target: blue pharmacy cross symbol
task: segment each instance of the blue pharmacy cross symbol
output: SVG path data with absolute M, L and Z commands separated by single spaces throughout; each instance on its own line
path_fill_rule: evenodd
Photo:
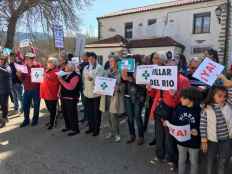
M 142 75 L 146 81 L 148 78 L 149 76 L 150 78 L 150 75 L 146 69 L 145 71 Z
M 109 86 L 105 83 L 107 82 L 104 82 L 100 85 L 103 90 L 104 90 Z

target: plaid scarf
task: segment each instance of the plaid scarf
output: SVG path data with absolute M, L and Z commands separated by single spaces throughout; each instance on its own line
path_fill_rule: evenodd
M 221 106 L 217 104 L 213 104 L 212 107 L 215 113 L 216 117 L 216 130 L 218 141 L 220 141 L 227 140 L 229 137 L 229 132 L 225 118 L 220 107 Z

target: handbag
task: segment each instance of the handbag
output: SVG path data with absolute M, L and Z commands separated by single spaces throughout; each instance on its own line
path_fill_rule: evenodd
M 169 117 L 172 112 L 172 108 L 166 105 L 163 100 L 163 92 L 164 91 L 160 90 L 161 99 L 155 111 L 155 114 L 158 119 L 169 120 Z

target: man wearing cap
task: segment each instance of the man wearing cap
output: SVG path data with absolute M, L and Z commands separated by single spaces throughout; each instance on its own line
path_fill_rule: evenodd
M 7 56 L 3 55 L 0 54 L 0 88 L 0 103 L 2 110 L 2 117 L 3 117 L 1 121 L 0 128 L 4 127 L 6 123 L 8 114 L 8 100 L 11 90 L 12 86 L 11 79 L 11 70 L 8 64 L 7 63 Z
M 27 67 L 28 71 L 28 73 L 24 73 L 17 71 L 17 73 L 18 77 L 22 80 L 24 88 L 23 104 L 24 116 L 24 120 L 20 127 L 25 127 L 29 125 L 30 123 L 30 110 L 31 102 L 33 99 L 34 109 L 34 113 L 31 124 L 32 126 L 36 126 L 38 124 L 39 116 L 40 102 L 40 98 L 39 91 L 40 85 L 39 83 L 35 83 L 31 81 L 31 69 L 34 68 L 38 68 L 41 66 L 39 65 L 34 63 L 36 55 L 33 53 L 30 52 L 25 55 L 25 63 Z

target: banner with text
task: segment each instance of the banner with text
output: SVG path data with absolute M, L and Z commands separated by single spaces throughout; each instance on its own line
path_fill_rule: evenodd
M 170 134 L 178 141 L 181 142 L 185 142 L 191 139 L 191 132 L 190 125 L 180 126 L 176 126 L 168 122 L 167 125 L 169 129 Z
M 152 68 L 152 70 L 150 80 L 150 84 L 154 89 L 167 90 L 176 90 L 177 88 L 177 82 L 178 70 L 177 66 L 156 66 Z
M 64 48 L 64 35 L 63 26 L 59 25 L 53 25 L 54 41 L 55 39 L 54 43 L 55 41 L 55 48 Z
M 197 69 L 193 75 L 193 77 L 207 84 L 208 85 L 212 86 L 218 77 L 222 72 L 224 70 L 224 66 L 215 62 L 208 58 L 205 58 L 204 60 Z
M 113 96 L 113 95 L 115 88 L 116 83 L 116 79 L 111 78 L 101 77 L 97 76 L 99 77 L 96 77 L 95 81 L 95 85 L 94 92 L 95 94 L 104 95 Z

